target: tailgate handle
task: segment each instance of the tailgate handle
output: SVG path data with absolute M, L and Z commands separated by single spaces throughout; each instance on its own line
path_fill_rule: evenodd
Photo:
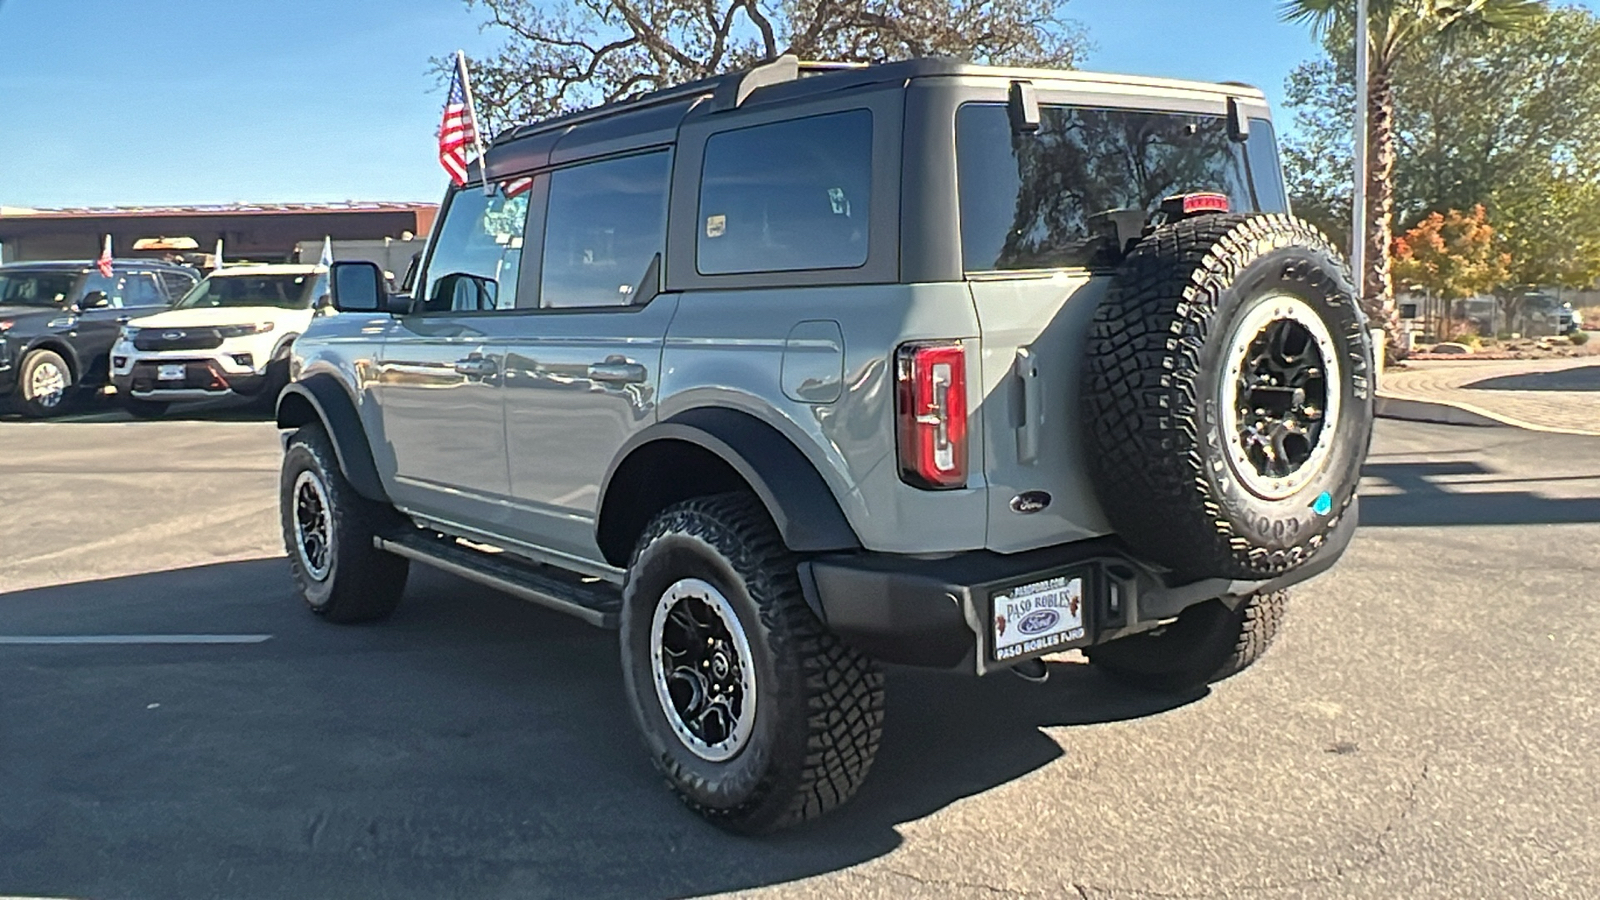
M 1017 450 L 1019 463 L 1033 463 L 1039 456 L 1039 434 L 1043 416 L 1043 385 L 1040 379 L 1037 357 L 1028 346 L 1017 349 L 1016 370 L 1022 393 L 1022 421 L 1017 432 Z

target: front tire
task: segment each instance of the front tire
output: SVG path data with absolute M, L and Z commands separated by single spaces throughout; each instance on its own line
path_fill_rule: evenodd
M 1173 622 L 1156 629 L 1089 648 L 1084 652 L 1091 664 L 1117 680 L 1147 689 L 1170 693 L 1188 694 L 1242 672 L 1267 651 L 1281 625 L 1288 597 L 1288 590 L 1251 595 L 1232 610 L 1216 598 L 1188 608 Z
M 391 614 L 400 601 L 408 573 L 409 560 L 375 548 L 373 538 L 398 522 L 398 514 L 391 508 L 358 495 L 342 474 L 329 438 L 320 425 L 308 425 L 296 431 L 287 444 L 280 480 L 280 518 L 293 581 L 310 611 L 334 623 L 354 623 L 381 619 Z
M 36 350 L 24 358 L 19 371 L 18 398 L 22 412 L 28 416 L 36 418 L 54 417 L 66 411 L 74 383 L 72 371 L 62 356 L 51 350 Z
M 621 619 L 621 645 L 625 687 L 634 717 L 654 763 L 684 803 L 717 826 L 736 833 L 766 833 L 817 817 L 849 800 L 864 781 L 881 739 L 884 678 L 874 662 L 845 645 L 824 627 L 803 599 L 794 559 L 760 502 L 748 494 L 725 494 L 683 502 L 658 514 L 639 540 L 630 568 Z

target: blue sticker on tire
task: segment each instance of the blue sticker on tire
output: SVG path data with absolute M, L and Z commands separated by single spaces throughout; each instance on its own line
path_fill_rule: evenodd
M 1327 515 L 1331 510 L 1332 505 L 1330 492 L 1324 491 L 1316 499 L 1312 505 L 1313 512 L 1319 515 Z

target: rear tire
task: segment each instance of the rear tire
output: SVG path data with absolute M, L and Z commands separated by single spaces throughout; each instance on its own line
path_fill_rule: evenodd
M 737 493 L 694 499 L 671 507 L 654 517 L 637 544 L 624 594 L 620 631 L 624 682 L 634 717 L 654 763 L 684 803 L 718 827 L 737 833 L 766 833 L 820 816 L 851 798 L 867 776 L 881 737 L 884 678 L 874 662 L 844 644 L 823 626 L 803 599 L 794 559 L 762 505 L 752 495 Z
M 293 580 L 310 611 L 334 623 L 353 623 L 382 619 L 392 613 L 402 597 L 408 573 L 409 560 L 375 548 L 373 539 L 401 522 L 394 508 L 357 495 L 343 475 L 328 437 L 320 424 L 304 426 L 294 433 L 287 444 L 280 480 L 280 517 Z
M 64 413 L 69 405 L 74 384 L 72 370 L 61 355 L 51 350 L 37 350 L 25 356 L 19 369 L 17 396 L 20 409 L 24 415 L 35 418 L 52 417 Z
M 1089 648 L 1084 652 L 1090 663 L 1115 679 L 1143 688 L 1172 693 L 1192 693 L 1245 670 L 1266 652 L 1282 623 L 1289 592 L 1282 590 L 1249 596 L 1234 610 L 1215 598 L 1184 610 L 1174 622 L 1156 629 Z

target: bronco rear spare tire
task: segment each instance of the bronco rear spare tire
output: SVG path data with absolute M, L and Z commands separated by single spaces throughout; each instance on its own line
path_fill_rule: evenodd
M 1313 227 L 1285 215 L 1207 215 L 1161 226 L 1129 252 L 1096 315 L 1086 356 L 1081 411 L 1097 495 L 1112 525 L 1138 552 L 1186 577 L 1268 578 L 1291 570 L 1318 553 L 1354 496 L 1372 430 L 1372 350 L 1346 267 L 1328 240 Z

